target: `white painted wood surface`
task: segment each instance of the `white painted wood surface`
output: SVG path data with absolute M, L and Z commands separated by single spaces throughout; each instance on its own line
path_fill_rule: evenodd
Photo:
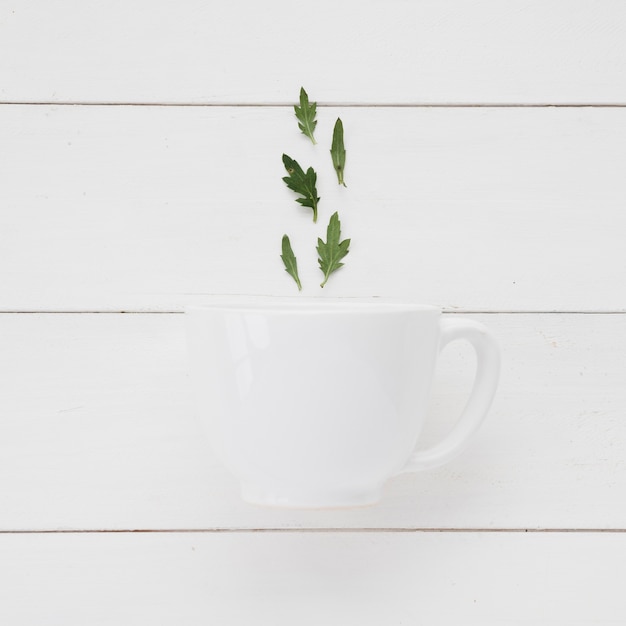
M 626 358 L 626 210 L 626 3 L 619 0 L 441 0 L 296 3 L 276 0 L 261 3 L 36 1 L 0 3 L 0 311 L 22 311 L 0 314 L 0 623 L 13 625 L 156 624 L 589 624 L 626 622 L 623 594 L 626 517 Z M 502 384 L 489 419 L 465 455 L 441 470 L 391 480 L 380 506 L 343 511 L 277 511 L 240 503 L 236 483 L 212 459 L 192 414 L 186 371 L 182 315 L 166 314 L 213 293 L 293 294 L 278 258 L 278 242 L 286 229 L 299 249 L 311 249 L 324 224 L 313 230 L 280 180 L 282 151 L 319 168 L 323 218 L 338 209 L 353 246 L 347 265 L 323 294 L 412 296 L 477 318 L 492 327 L 504 347 Z M 469 388 L 473 361 L 469 348 L 457 344 L 442 356 L 424 445 L 451 427 Z M 320 105 L 317 150 L 298 134 L 291 109 L 301 84 Z M 327 151 L 335 116 L 344 119 L 348 155 L 345 190 L 336 186 Z M 313 255 L 301 265 L 307 286 L 318 279 Z M 132 533 L 133 529 L 203 531 Z M 102 311 L 146 311 L 123 316 Z
M 199 0 L 112 2 L 101 3 L 94 0 L 58 0 L 54 2 L 3 1 L 0 16 L 0 100 L 9 101 L 240 103 L 291 102 L 303 82 L 325 102 L 404 103 L 626 103 L 625 75 L 626 5 L 620 0 L 506 0 L 451 0 L 335 2 L 328 0 L 298 6 L 288 0 L 267 0 L 261 3 L 205 2 Z
M 449 109 L 329 108 L 319 111 L 318 147 L 298 132 L 296 119 L 290 108 L 80 107 L 3 106 L 0 111 L 0 206 L 0 310 L 178 310 L 208 293 L 294 294 L 295 290 L 279 259 L 281 234 L 290 232 L 307 294 L 410 296 L 455 310 L 626 310 L 626 249 L 622 241 L 626 226 L 626 109 L 562 108 Z M 333 211 L 339 210 L 345 235 L 353 239 L 345 268 L 321 292 L 314 246 Z M 318 170 L 321 222 L 315 227 L 281 180 L 283 151 Z M 344 120 L 347 150 L 346 189 L 338 187 L 328 151 L 335 116 Z
M 236 481 L 216 463 L 195 419 L 188 388 L 183 320 L 180 314 L 66 314 L 0 315 L 2 354 L 0 380 L 13 382 L 3 390 L 0 407 L 0 530 L 92 529 L 337 528 L 539 528 L 626 529 L 626 439 L 624 367 L 626 315 L 471 315 L 491 328 L 502 345 L 504 366 L 500 388 L 490 415 L 473 444 L 461 458 L 441 469 L 392 479 L 380 506 L 330 511 L 292 511 L 250 506 L 240 501 Z M 468 347 L 458 342 L 443 353 L 433 393 L 431 416 L 422 445 L 433 442 L 447 431 L 458 416 L 472 381 L 473 355 Z
M 626 604 L 622 595 L 626 556 L 626 534 L 596 533 L 319 533 L 179 533 L 15 535 L 0 535 L 0 621 L 11 626 L 89 624 L 95 626 L 130 624 L 137 626 L 218 624 L 226 626 L 257 624 L 316 626 L 320 624 L 378 626 L 465 624 L 478 626 L 508 624 L 575 625 L 620 624 L 626 622 Z

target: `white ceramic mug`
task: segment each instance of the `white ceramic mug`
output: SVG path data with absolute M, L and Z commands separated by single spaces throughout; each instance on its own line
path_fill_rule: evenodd
M 405 302 L 377 300 L 235 297 L 218 299 L 206 305 L 186 307 L 186 316 L 191 372 L 201 418 L 215 453 L 240 481 L 243 500 L 251 503 L 293 507 L 328 507 L 373 504 L 379 500 L 384 483 L 395 474 L 434 467 L 455 458 L 484 419 L 493 398 L 499 375 L 499 351 L 495 340 L 483 325 L 464 319 L 442 318 L 438 308 Z M 414 451 L 423 423 L 438 353 L 447 343 L 461 338 L 469 341 L 477 351 L 477 370 L 473 390 L 462 415 L 452 432 L 440 443 L 425 451 Z

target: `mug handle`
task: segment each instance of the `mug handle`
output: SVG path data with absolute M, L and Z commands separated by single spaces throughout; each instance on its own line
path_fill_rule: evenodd
M 415 452 L 400 473 L 413 472 L 433 468 L 444 464 L 460 454 L 485 418 L 494 396 L 498 382 L 500 370 L 500 350 L 494 337 L 484 325 L 470 320 L 460 320 L 440 319 L 441 330 L 439 352 L 452 341 L 463 339 L 469 341 L 475 349 L 477 357 L 476 373 L 472 392 L 459 420 L 450 433 L 439 443 L 425 450 Z

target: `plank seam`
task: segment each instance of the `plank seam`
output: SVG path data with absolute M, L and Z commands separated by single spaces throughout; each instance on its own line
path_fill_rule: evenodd
M 626 103 L 586 103 L 582 102 L 556 103 L 443 103 L 384 103 L 380 102 L 358 103 L 332 102 L 318 102 L 317 107 L 322 108 L 482 108 L 626 108 Z M 111 107 L 204 107 L 225 108 L 229 107 L 246 108 L 291 108 L 298 102 L 261 103 L 215 102 L 157 102 L 89 101 L 0 101 L 0 106 L 60 106 Z
M 255 533 L 462 533 L 469 534 L 502 533 L 516 533 L 539 534 L 543 533 L 558 534 L 572 533 L 587 534 L 608 533 L 613 534 L 626 533 L 626 528 L 433 528 L 388 527 L 374 528 L 344 527 L 312 528 L 308 527 L 296 528 L 292 527 L 284 528 L 277 527 L 263 528 L 177 528 L 133 529 L 30 529 L 0 530 L 0 535 L 55 534 L 164 534 Z
M 442 313 L 448 315 L 543 315 L 626 315 L 626 310 L 511 310 L 448 309 L 444 307 Z M 83 310 L 59 310 L 0 310 L 0 315 L 124 315 L 182 315 L 185 311 L 177 310 Z

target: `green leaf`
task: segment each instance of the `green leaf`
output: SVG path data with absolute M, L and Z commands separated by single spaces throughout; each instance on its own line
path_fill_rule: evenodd
M 327 231 L 327 241 L 325 242 L 319 237 L 317 249 L 319 257 L 318 261 L 322 272 L 324 273 L 324 279 L 320 286 L 324 287 L 331 273 L 332 273 L 344 265 L 340 261 L 349 253 L 350 238 L 340 242 L 340 223 L 337 211 L 331 216 Z
M 331 151 L 332 162 L 337 174 L 339 184 L 345 186 L 344 177 L 344 172 L 346 156 L 346 152 L 344 147 L 343 134 L 343 125 L 341 119 L 338 117 L 334 127 Z
M 299 290 L 302 289 L 301 283 L 298 274 L 296 258 L 291 247 L 289 237 L 285 234 L 282 239 L 282 251 L 281 258 L 285 266 L 285 271 L 294 278 Z
M 317 222 L 317 207 L 320 199 L 317 195 L 316 182 L 317 176 L 312 167 L 308 167 L 306 174 L 298 163 L 287 155 L 283 153 L 282 160 L 285 167 L 290 176 L 282 177 L 288 188 L 304 197 L 296 199 L 302 206 L 312 208 L 313 212 L 313 222 Z
M 295 114 L 298 120 L 298 125 L 301 132 L 310 138 L 313 144 L 317 144 L 314 138 L 314 132 L 317 122 L 315 119 L 316 111 L 316 103 L 309 104 L 308 96 L 304 88 L 301 88 L 300 93 L 300 106 L 294 106 Z

